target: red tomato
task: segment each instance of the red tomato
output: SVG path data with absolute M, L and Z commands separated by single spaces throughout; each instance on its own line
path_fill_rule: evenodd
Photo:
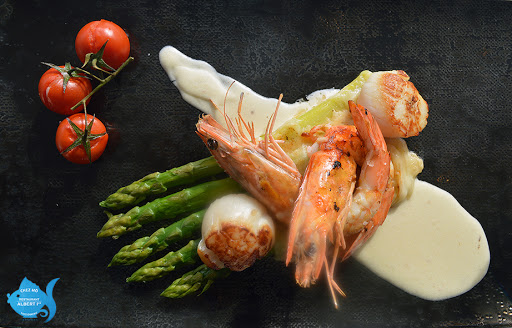
M 66 90 L 63 89 L 63 82 L 64 78 L 61 72 L 53 68 L 50 68 L 41 76 L 38 87 L 39 96 L 44 105 L 49 109 L 57 113 L 65 115 L 69 115 L 80 112 L 84 109 L 82 105 L 74 110 L 70 109 L 91 92 L 92 88 L 91 82 L 87 78 L 77 77 L 71 77 L 66 86 Z M 88 104 L 90 99 L 85 102 Z M 64 68 L 64 66 L 59 67 Z
M 106 41 L 109 40 L 103 54 L 103 60 L 110 66 L 116 69 L 118 68 L 128 59 L 130 51 L 130 43 L 127 35 L 122 28 L 112 22 L 101 19 L 103 20 L 90 22 L 81 29 L 77 35 L 75 42 L 75 48 L 79 59 L 84 63 L 86 54 L 98 52 Z
M 82 137 L 86 129 L 85 122 L 85 113 L 79 113 L 69 117 L 61 122 L 58 127 L 56 134 L 56 146 L 60 153 L 68 160 L 74 163 L 81 164 L 87 164 L 95 161 L 101 156 L 104 151 L 108 141 L 108 134 L 106 134 L 106 129 L 103 123 L 92 115 L 87 115 L 87 126 L 94 118 L 94 122 L 91 128 L 87 133 L 85 140 Z M 82 132 L 78 136 L 68 121 L 69 118 Z M 64 151 L 78 139 L 81 140 L 80 144 L 68 151 Z M 88 144 L 90 148 L 91 158 L 88 158 L 85 148 Z

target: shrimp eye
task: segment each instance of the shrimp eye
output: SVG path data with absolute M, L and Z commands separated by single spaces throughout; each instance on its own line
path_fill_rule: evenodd
M 336 212 L 339 212 L 340 209 L 337 205 L 335 201 L 334 203 L 334 207 L 333 207 Z
M 218 144 L 217 140 L 211 138 L 207 140 L 207 144 L 208 148 L 212 150 L 216 150 L 218 148 Z

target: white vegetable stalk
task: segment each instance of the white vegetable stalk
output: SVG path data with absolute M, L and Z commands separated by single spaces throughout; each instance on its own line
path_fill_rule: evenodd
M 266 255 L 273 246 L 275 238 L 275 229 L 274 224 L 263 205 L 253 198 L 244 194 L 231 194 L 218 199 L 210 205 L 205 214 L 202 226 L 202 239 L 198 246 L 198 253 L 203 262 L 212 269 L 220 269 L 226 267 L 234 271 L 241 271 L 249 267 L 258 259 Z

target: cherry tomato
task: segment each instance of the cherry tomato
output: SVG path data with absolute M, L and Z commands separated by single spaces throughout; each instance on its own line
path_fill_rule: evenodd
M 105 149 L 108 141 L 108 136 L 104 124 L 98 119 L 89 114 L 87 116 L 87 128 L 85 122 L 85 113 L 79 113 L 69 117 L 61 122 L 57 128 L 56 137 L 56 146 L 60 153 L 68 160 L 74 163 L 81 164 L 87 164 L 95 161 L 101 156 Z M 89 158 L 86 152 L 86 147 L 90 147 L 90 153 L 91 157 Z M 77 134 L 72 125 L 73 123 L 81 132 Z M 77 143 L 74 148 L 67 151 L 65 150 L 76 142 Z M 89 123 L 94 119 L 92 126 Z M 85 138 L 82 136 L 86 134 Z
M 90 22 L 81 29 L 77 35 L 75 42 L 75 49 L 78 57 L 84 64 L 86 54 L 91 53 L 96 53 L 100 50 L 104 43 L 108 40 L 108 42 L 104 50 L 103 59 L 108 65 L 115 69 L 119 68 L 129 57 L 130 49 L 130 43 L 127 35 L 122 28 L 112 22 L 101 19 L 103 20 Z
M 92 88 L 91 82 L 87 78 L 81 77 L 71 77 L 67 83 L 65 92 L 63 86 L 64 78 L 63 74 L 54 68 L 50 68 L 41 76 L 38 87 L 39 96 L 44 105 L 49 109 L 57 113 L 64 115 L 69 115 L 80 112 L 84 109 L 82 105 L 73 110 L 70 109 L 91 92 Z M 64 69 L 64 66 L 58 66 L 63 69 Z M 90 98 L 86 102 L 87 105 Z

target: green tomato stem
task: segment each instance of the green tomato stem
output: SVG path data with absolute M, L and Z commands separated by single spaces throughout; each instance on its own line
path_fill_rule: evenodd
M 75 70 L 82 73 L 86 74 L 86 75 L 91 77 L 95 79 L 101 83 L 102 81 L 103 83 L 103 79 L 102 79 L 86 70 L 85 70 L 81 68 L 75 67 L 74 70 Z
M 84 109 L 85 108 L 85 104 L 89 98 L 93 95 L 106 84 L 111 80 L 128 64 L 135 59 L 133 57 L 129 57 L 121 66 L 110 75 L 104 79 L 101 79 L 94 75 L 84 70 L 79 69 L 79 71 L 86 73 L 89 75 L 91 75 L 95 78 L 100 82 L 98 86 L 97 86 L 86 96 L 71 108 L 71 110 L 75 110 L 77 108 L 81 105 L 84 105 Z

